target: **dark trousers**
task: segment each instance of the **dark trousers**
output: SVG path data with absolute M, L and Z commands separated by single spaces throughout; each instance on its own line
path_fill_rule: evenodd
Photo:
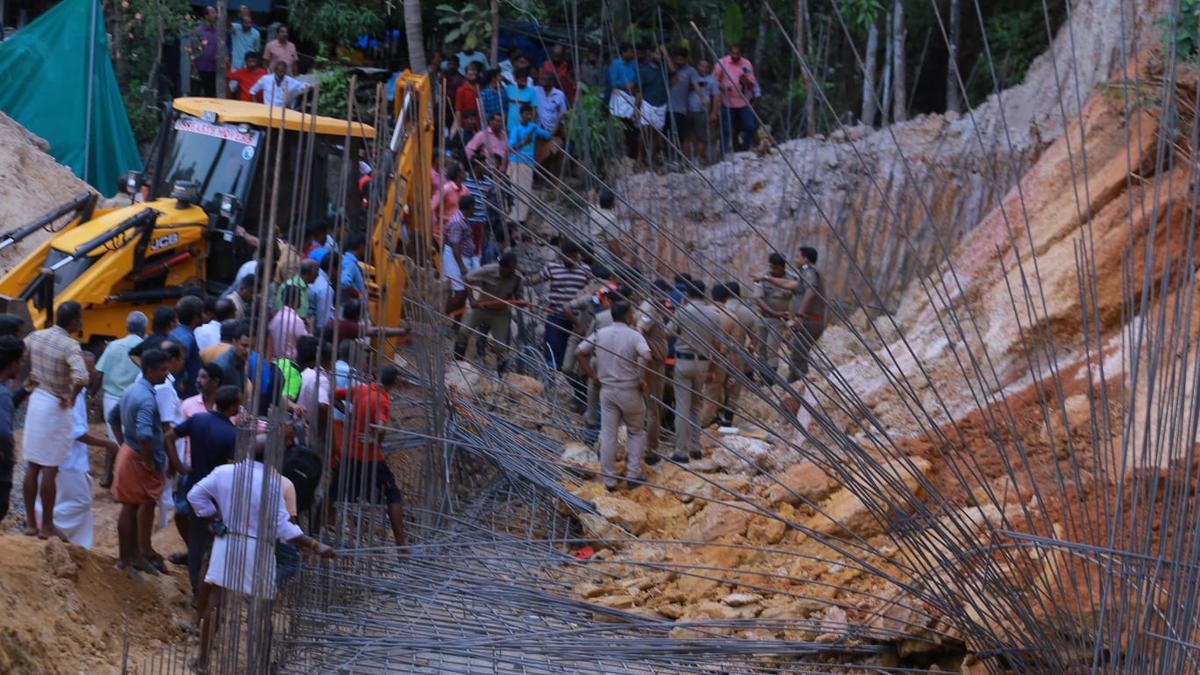
M 12 479 L 14 467 L 14 463 L 1 455 L 0 456 L 0 522 L 4 519 L 9 510 L 12 485 Z
M 188 561 L 188 573 L 194 598 L 198 593 L 202 566 L 205 555 L 211 550 L 214 538 L 210 528 L 213 519 L 207 518 L 198 518 L 194 514 L 189 522 L 187 547 Z
M 216 72 L 198 71 L 196 81 L 198 85 L 196 90 L 192 92 L 193 96 L 216 97 Z
M 568 340 L 573 328 L 573 323 L 566 316 L 559 314 L 552 314 L 547 318 L 545 328 L 545 357 L 548 365 L 552 365 L 557 369 L 561 369 Z
M 734 150 L 743 151 L 747 149 L 753 144 L 758 125 L 752 108 L 748 105 L 741 108 L 732 108 L 721 106 L 719 115 L 720 127 L 721 146 L 724 153 L 730 152 L 730 141 L 733 140 Z

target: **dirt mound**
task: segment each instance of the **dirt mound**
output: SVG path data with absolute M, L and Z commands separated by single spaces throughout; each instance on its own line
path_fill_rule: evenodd
M 75 176 L 70 169 L 54 160 L 46 151 L 46 142 L 29 132 L 17 122 L 0 111 L 0 232 L 5 232 L 30 222 L 65 202 L 85 192 L 94 192 L 91 187 Z M 48 237 L 49 232 L 41 231 L 31 235 L 20 244 L 0 250 L 0 267 L 7 268 Z
M 0 673 L 120 673 L 126 637 L 133 663 L 162 651 L 165 644 L 182 642 L 185 638 L 175 618 L 186 610 L 186 598 L 180 593 L 178 577 L 152 577 L 136 583 L 113 568 L 114 559 L 54 540 L 44 541 L 20 535 L 0 534 L 0 560 L 4 560 L 0 583 L 0 606 L 5 607 L 6 616 L 0 627 Z

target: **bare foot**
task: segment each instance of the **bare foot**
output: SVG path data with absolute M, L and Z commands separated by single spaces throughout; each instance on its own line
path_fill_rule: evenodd
M 24 536 L 35 536 L 39 533 L 36 527 L 31 527 L 27 526 L 23 531 Z

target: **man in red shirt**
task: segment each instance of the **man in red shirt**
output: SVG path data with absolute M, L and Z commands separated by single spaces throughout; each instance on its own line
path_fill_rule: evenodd
M 458 88 L 454 96 L 455 126 L 461 129 L 464 125 L 464 114 L 468 111 L 474 111 L 478 116 L 478 101 L 480 94 L 480 75 L 479 64 L 475 62 L 467 63 L 466 72 L 466 79 Z
M 230 95 L 234 95 L 238 100 L 261 102 L 261 94 L 250 95 L 250 88 L 268 73 L 262 66 L 261 57 L 257 52 L 246 52 L 245 57 L 245 67 L 227 72 L 227 85 Z
M 388 425 L 390 413 L 389 390 L 397 384 L 398 370 L 392 366 L 385 366 L 380 370 L 378 383 L 364 382 L 335 390 L 334 399 L 339 408 L 344 408 L 350 423 L 349 436 L 344 445 L 347 453 L 333 469 L 330 494 L 333 501 L 337 501 L 377 503 L 381 501 L 387 505 L 388 516 L 397 546 L 404 544 L 402 495 L 382 452 L 382 430 L 377 427 Z
M 573 105 L 576 92 L 575 81 L 564 45 L 556 44 L 550 48 L 549 58 L 541 64 L 540 73 L 553 75 L 558 86 L 565 94 L 569 106 Z

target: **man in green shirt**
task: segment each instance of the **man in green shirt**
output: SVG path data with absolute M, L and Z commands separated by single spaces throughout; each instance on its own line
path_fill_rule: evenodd
M 127 335 L 108 344 L 95 366 L 97 371 L 103 374 L 102 387 L 103 394 L 102 405 L 105 421 L 111 411 L 119 402 L 126 389 L 135 381 L 140 373 L 140 367 L 129 358 L 130 350 L 143 342 L 147 325 L 147 317 L 142 311 L 133 311 L 126 318 Z M 111 487 L 116 452 L 106 452 L 104 473 L 99 486 L 106 488 Z M 110 440 L 116 441 L 111 428 L 106 424 Z

